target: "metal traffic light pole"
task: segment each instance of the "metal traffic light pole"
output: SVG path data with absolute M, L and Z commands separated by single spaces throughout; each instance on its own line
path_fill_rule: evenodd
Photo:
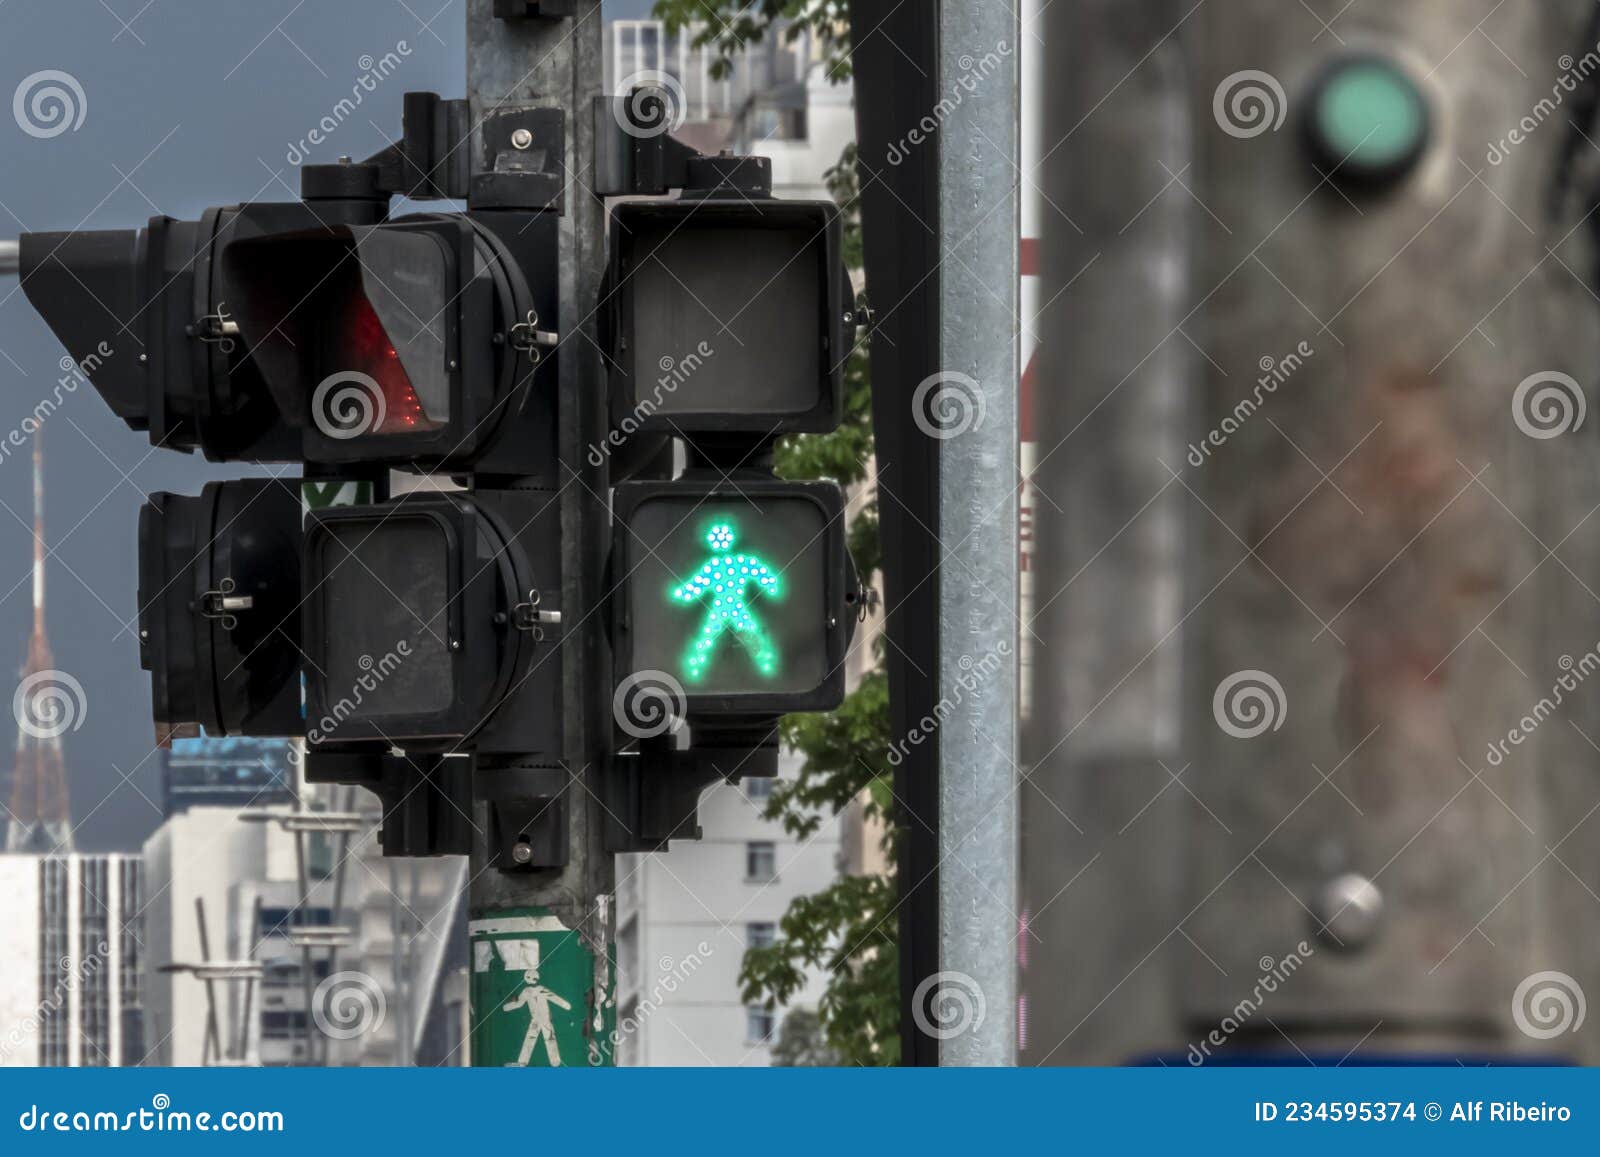
M 487 806 L 478 802 L 470 877 L 471 1063 L 481 1066 L 610 1065 L 615 1012 L 613 945 L 614 857 L 605 849 L 600 789 L 611 732 L 606 664 L 598 605 L 606 534 L 605 477 L 585 453 L 606 435 L 593 315 L 604 265 L 604 209 L 593 189 L 594 141 L 587 110 L 601 91 L 602 57 L 600 1 L 468 0 L 468 90 L 475 127 L 492 111 L 518 105 L 566 109 L 565 162 L 567 193 L 560 231 L 560 332 L 566 347 L 560 361 L 561 428 L 564 644 L 547 662 L 560 662 L 564 696 L 565 804 L 570 843 L 565 867 L 522 873 L 492 868 Z M 472 149 L 482 150 L 482 134 L 473 132 Z
M 920 983 L 916 1003 L 938 1022 L 953 1008 L 964 1010 L 941 1038 L 940 1065 L 1015 1064 L 1018 863 L 1017 664 L 1019 565 L 1018 534 L 1018 154 L 1018 16 L 1006 4 L 949 0 L 940 6 L 939 87 L 941 94 L 959 93 L 974 82 L 977 62 L 998 62 L 979 100 L 957 101 L 939 131 L 939 182 L 941 374 L 918 390 L 937 407 L 943 394 L 954 408 L 916 416 L 920 425 L 931 420 L 939 438 L 940 640 L 939 676 L 941 703 L 953 706 L 938 732 L 940 778 L 940 972 Z

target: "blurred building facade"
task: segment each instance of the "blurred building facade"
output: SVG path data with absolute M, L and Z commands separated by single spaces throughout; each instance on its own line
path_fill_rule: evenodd
M 297 834 L 284 829 L 285 818 L 306 814 L 287 804 L 252 810 L 198 805 L 170 817 L 144 845 L 152 893 L 148 913 L 151 1023 L 157 1041 L 151 1064 L 369 1065 L 464 1064 L 460 1011 L 451 1005 L 450 976 L 465 965 L 464 860 L 384 861 L 378 847 L 376 802 L 363 792 L 340 792 L 338 814 L 356 810 L 370 821 L 364 830 L 348 837 L 318 832 Z M 162 965 L 191 965 L 209 960 L 256 962 L 263 969 L 259 982 L 205 981 L 185 971 L 160 972 Z M 217 1046 L 207 1047 L 208 1023 L 215 1015 Z M 301 855 L 309 888 L 301 894 Z
M 162 754 L 162 801 L 164 814 L 169 817 L 192 806 L 259 806 L 290 801 L 293 793 L 290 741 L 278 739 L 206 738 L 177 739 Z
M 0 1024 L 0 1067 L 42 1066 L 115 1067 L 141 1064 L 147 1050 L 143 1004 L 145 953 L 142 923 L 143 893 L 142 866 L 139 857 L 119 854 L 0 855 Z

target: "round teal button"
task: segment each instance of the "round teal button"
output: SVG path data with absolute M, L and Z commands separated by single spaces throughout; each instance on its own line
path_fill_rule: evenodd
M 1378 182 L 1394 181 L 1408 171 L 1425 151 L 1429 136 L 1429 110 L 1421 91 L 1404 70 L 1386 59 L 1365 57 L 1339 61 L 1331 66 L 1314 88 L 1309 113 L 1311 143 L 1320 163 L 1338 178 Z

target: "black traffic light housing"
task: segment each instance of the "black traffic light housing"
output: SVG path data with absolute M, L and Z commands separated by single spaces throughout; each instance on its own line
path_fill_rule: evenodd
M 306 652 L 306 733 L 309 747 L 367 741 L 425 750 L 561 753 L 560 592 L 559 499 L 552 490 L 520 489 L 457 493 L 412 494 L 380 505 L 334 507 L 310 514 L 305 528 L 303 633 Z
M 158 446 L 204 453 L 214 461 L 376 463 L 426 470 L 461 470 L 483 465 L 493 475 L 552 475 L 554 376 L 543 353 L 556 344 L 558 241 L 565 131 L 559 109 L 495 109 L 480 126 L 490 172 L 470 173 L 474 126 L 466 101 L 442 101 L 433 93 L 407 93 L 402 140 L 363 162 L 303 167 L 303 201 L 254 203 L 211 209 L 191 223 L 157 216 L 143 229 L 22 234 L 18 267 L 26 294 L 115 413 Z M 367 399 L 396 397 L 389 428 L 352 434 L 337 415 L 360 415 L 362 378 L 380 383 Z M 468 215 L 426 214 L 389 222 L 388 206 L 394 194 L 419 200 L 469 197 Z M 340 372 L 352 376 L 329 384 L 321 399 L 336 408 L 326 431 L 312 411 L 319 387 Z M 536 364 L 545 396 L 529 404 Z M 535 146 L 515 148 L 520 132 Z
M 674 480 L 625 482 L 616 488 L 613 570 L 619 578 L 613 605 L 613 650 L 618 681 L 664 675 L 681 687 L 683 711 L 689 720 L 767 718 L 791 712 L 832 710 L 844 696 L 844 662 L 860 609 L 859 581 L 844 543 L 844 494 L 833 482 L 785 482 L 755 471 L 726 476 L 712 469 Z
M 602 342 L 607 347 L 612 426 L 642 433 L 774 435 L 825 432 L 836 428 L 842 416 L 843 369 L 854 317 L 854 298 L 842 258 L 842 226 L 838 208 L 829 201 L 790 201 L 713 191 L 672 201 L 623 201 L 613 208 Z
M 370 225 L 341 225 L 254 237 L 228 245 L 222 259 L 233 316 L 282 415 L 301 435 L 300 458 L 321 463 L 380 462 L 432 470 L 469 467 L 492 448 L 523 410 L 547 336 L 522 266 L 496 232 L 464 216 L 426 214 Z M 553 257 L 556 226 L 546 220 L 539 230 Z
M 266 203 L 210 209 L 193 223 L 155 216 L 143 229 L 22 234 L 18 266 L 25 294 L 113 410 L 134 430 L 147 431 L 152 445 L 186 451 L 198 449 L 215 461 L 294 461 L 301 457 L 298 435 L 287 426 L 229 312 L 230 288 L 221 265 L 221 254 L 236 241 L 271 232 L 376 222 L 384 206 L 370 202 Z
M 858 315 L 842 252 L 842 220 L 833 203 L 773 199 L 768 158 L 701 155 L 652 128 L 666 122 L 660 94 L 639 91 L 595 101 L 596 190 L 605 195 L 658 195 L 681 189 L 677 199 L 627 202 L 614 206 L 608 267 L 601 298 L 601 343 L 607 359 L 611 427 L 603 453 L 613 464 L 614 536 L 611 561 L 613 708 L 619 746 L 608 809 L 619 820 L 607 838 L 619 850 L 651 850 L 675 838 L 697 838 L 693 801 L 710 781 L 777 774 L 777 719 L 787 712 L 831 710 L 843 700 L 846 656 L 866 596 L 846 546 L 845 497 L 837 483 L 780 481 L 772 472 L 773 446 L 782 435 L 831 432 L 842 421 L 844 368 Z
M 138 619 L 141 665 L 151 673 L 154 721 L 171 734 L 191 733 L 197 725 L 212 735 L 286 737 L 302 734 L 300 702 L 300 502 L 294 486 L 275 479 L 208 483 L 199 497 L 154 493 L 140 513 Z

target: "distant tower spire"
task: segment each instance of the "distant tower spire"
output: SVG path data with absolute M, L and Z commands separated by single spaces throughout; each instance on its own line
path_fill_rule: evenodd
M 70 726 L 72 711 L 81 709 L 81 703 L 65 703 L 66 716 L 48 714 L 63 707 L 61 687 L 56 683 L 53 658 L 45 627 L 45 569 L 42 431 L 36 428 L 32 436 L 34 535 L 32 584 L 33 622 L 21 674 L 27 702 L 18 714 L 18 732 L 5 844 L 7 852 L 69 852 L 73 849 L 66 776 L 59 733 L 67 728 L 54 726 L 63 719 Z

